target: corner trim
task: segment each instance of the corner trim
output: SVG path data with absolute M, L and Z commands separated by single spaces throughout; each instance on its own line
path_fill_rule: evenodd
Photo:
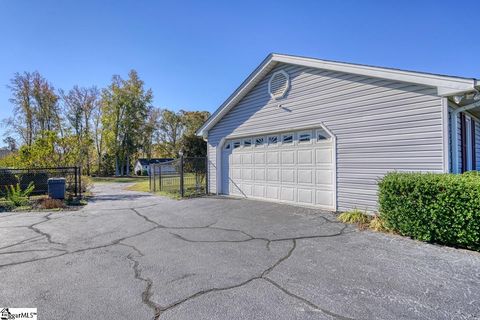
M 450 170 L 450 148 L 452 148 L 449 135 L 450 134 L 449 127 L 450 129 L 449 120 L 449 111 L 448 98 L 441 98 L 442 116 L 442 123 L 443 131 L 442 129 L 443 139 L 443 172 L 447 174 Z

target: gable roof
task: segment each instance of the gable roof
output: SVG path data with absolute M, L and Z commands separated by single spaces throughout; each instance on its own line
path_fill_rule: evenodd
M 232 108 L 259 82 L 279 63 L 282 63 L 314 68 L 348 73 L 409 83 L 424 85 L 437 88 L 437 94 L 440 96 L 450 96 L 476 90 L 480 85 L 480 80 L 473 78 L 468 78 L 405 70 L 341 62 L 281 54 L 271 53 L 262 62 L 232 94 L 228 98 L 209 118 L 197 132 L 197 135 L 205 137 L 210 129 Z

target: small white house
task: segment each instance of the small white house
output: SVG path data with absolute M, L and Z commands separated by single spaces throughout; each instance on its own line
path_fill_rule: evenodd
M 377 181 L 389 171 L 460 172 L 479 168 L 480 130 L 480 82 L 475 79 L 345 63 L 287 55 L 270 54 L 200 128 L 198 134 L 208 141 L 209 177 L 210 192 L 342 211 L 354 208 L 373 210 L 377 207 Z
M 154 164 L 162 164 L 162 171 L 172 173 L 170 172 L 175 172 L 175 168 L 171 165 L 171 162 L 175 159 L 169 158 L 153 158 L 149 159 L 143 158 L 139 158 L 135 163 L 134 167 L 134 171 L 138 176 L 138 174 L 142 175 L 146 171 L 149 176 L 151 172 L 151 165 Z

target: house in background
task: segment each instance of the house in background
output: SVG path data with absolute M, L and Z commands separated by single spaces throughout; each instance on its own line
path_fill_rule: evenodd
M 357 208 L 375 210 L 377 206 L 377 181 L 389 171 L 453 172 L 458 173 L 480 167 L 480 94 L 480 82 L 476 79 L 442 75 L 329 61 L 288 55 L 270 54 L 206 122 L 197 133 L 207 139 L 208 147 L 210 192 L 280 202 L 312 206 L 325 209 L 342 211 Z
M 154 164 L 162 164 L 162 170 L 165 170 L 165 172 L 175 172 L 175 170 L 169 162 L 171 162 L 175 159 L 171 158 L 153 158 L 149 159 L 143 158 L 139 158 L 135 163 L 134 167 L 134 171 L 136 175 L 144 175 L 145 171 L 149 176 L 151 172 L 151 165 Z
M 7 148 L 0 148 L 0 159 L 1 159 L 11 154 L 12 153 L 14 152 Z

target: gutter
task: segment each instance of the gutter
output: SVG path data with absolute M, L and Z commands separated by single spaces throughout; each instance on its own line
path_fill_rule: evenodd
M 458 154 L 459 150 L 458 139 L 458 126 L 457 117 L 459 113 L 470 110 L 475 108 L 480 107 L 480 101 L 455 109 L 451 113 L 451 126 L 452 148 L 452 173 L 459 173 L 458 166 Z

